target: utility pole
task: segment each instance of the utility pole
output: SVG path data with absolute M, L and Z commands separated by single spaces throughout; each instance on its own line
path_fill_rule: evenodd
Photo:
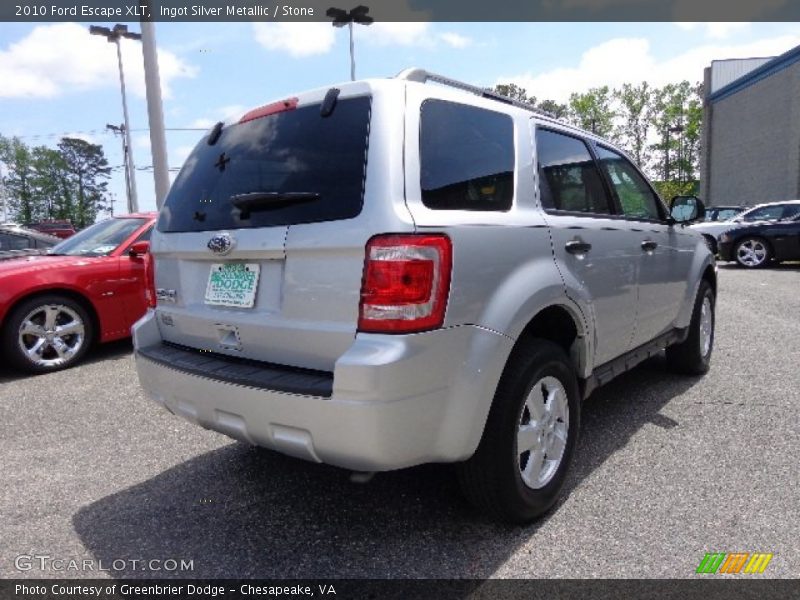
M 124 123 L 119 126 L 108 124 L 107 123 L 106 128 L 112 131 L 116 135 L 121 135 L 122 145 L 124 166 L 126 189 L 126 195 L 128 207 L 132 206 L 131 193 L 131 180 L 128 168 L 128 159 L 129 149 L 127 145 L 125 133 L 125 127 Z
M 156 45 L 154 22 L 148 17 L 142 17 L 141 22 L 145 79 L 152 156 L 154 172 L 156 200 L 158 210 L 162 207 L 170 186 L 162 101 Z M 143 0 L 142 4 L 148 5 L 149 1 Z M 146 10 L 145 15 L 149 14 L 149 5 Z
M 0 168 L 0 203 L 2 206 L 2 222 L 6 222 L 8 220 L 7 203 L 5 188 L 2 172 L 2 168 Z

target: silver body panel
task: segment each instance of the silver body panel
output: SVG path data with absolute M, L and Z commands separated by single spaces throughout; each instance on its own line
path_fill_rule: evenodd
M 359 470 L 388 470 L 426 462 L 466 460 L 478 446 L 499 378 L 517 339 L 534 317 L 547 307 L 560 306 L 573 318 L 578 335 L 571 353 L 579 376 L 587 379 L 595 368 L 675 327 L 687 327 L 700 278 L 713 260 L 700 236 L 687 229 L 664 224 L 545 213 L 540 206 L 533 135 L 539 118 L 524 110 L 448 88 L 394 80 L 373 80 L 339 85 L 341 98 L 371 94 L 372 110 L 363 210 L 355 219 L 230 231 L 237 243 L 223 261 L 258 262 L 261 279 L 253 309 L 206 306 L 203 297 L 211 264 L 222 261 L 205 247 L 214 231 L 195 233 L 153 233 L 151 244 L 156 263 L 156 287 L 175 290 L 174 302 L 161 302 L 133 327 L 136 349 L 165 341 L 219 354 L 333 373 L 333 392 L 330 398 L 294 395 L 228 384 L 194 375 L 136 356 L 141 383 L 151 397 L 177 415 L 239 439 L 307 459 Z M 514 205 L 507 211 L 430 210 L 421 201 L 419 151 L 420 105 L 431 97 L 505 113 L 514 120 Z M 452 277 L 444 325 L 439 330 L 407 335 L 382 335 L 357 332 L 359 298 L 367 240 L 376 234 L 442 231 L 451 238 L 453 249 Z M 564 252 L 564 244 L 574 238 L 592 243 L 592 250 L 584 259 Z M 299 105 L 321 102 L 328 88 L 299 95 Z M 659 242 L 655 253 L 645 253 L 640 247 L 645 238 Z

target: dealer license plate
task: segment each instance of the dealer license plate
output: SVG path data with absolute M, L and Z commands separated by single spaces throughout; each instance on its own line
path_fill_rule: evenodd
M 250 308 L 254 306 L 260 270 L 260 265 L 251 263 L 216 263 L 211 266 L 205 297 L 205 304 L 246 308 Z

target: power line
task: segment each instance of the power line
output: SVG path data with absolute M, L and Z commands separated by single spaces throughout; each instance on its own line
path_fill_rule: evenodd
M 108 131 L 103 129 L 101 130 L 73 131 L 58 133 L 36 134 L 19 135 L 11 136 L 22 139 L 37 139 L 44 138 L 67 137 L 78 135 L 88 135 L 95 136 L 104 135 L 102 136 L 113 135 Z M 209 128 L 166 128 L 165 131 L 201 131 L 205 132 Z M 131 132 L 147 132 L 150 130 L 146 128 L 142 128 L 138 129 L 131 129 Z

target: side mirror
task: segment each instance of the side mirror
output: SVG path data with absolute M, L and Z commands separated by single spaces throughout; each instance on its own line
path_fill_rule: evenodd
M 694 221 L 701 220 L 705 217 L 705 205 L 695 196 L 674 196 L 670 202 L 670 215 L 675 223 L 687 224 Z
M 133 258 L 147 254 L 149 251 L 149 241 L 139 241 L 134 243 L 129 247 L 128 251 L 128 255 Z

